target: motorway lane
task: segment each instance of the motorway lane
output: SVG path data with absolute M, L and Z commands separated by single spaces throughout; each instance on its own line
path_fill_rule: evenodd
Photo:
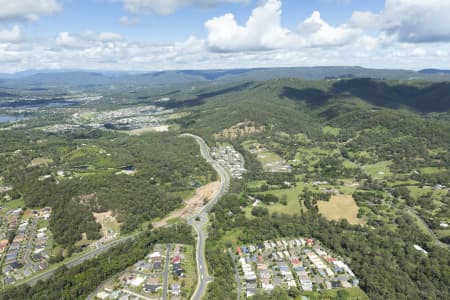
M 111 248 L 115 246 L 123 243 L 135 238 L 137 235 L 137 233 L 129 236 L 122 237 L 107 244 L 102 245 L 98 248 L 68 260 L 63 265 L 69 268 L 80 264 L 87 260 L 91 259 L 105 252 Z M 61 265 L 50 267 L 50 268 L 20 282 L 20 284 L 27 284 L 31 286 L 35 284 L 40 280 L 44 280 L 49 279 L 60 266 Z
M 197 241 L 196 258 L 197 264 L 198 280 L 197 287 L 191 299 L 200 300 L 203 296 L 206 290 L 207 284 L 214 279 L 209 275 L 205 258 L 205 243 L 207 236 L 208 213 L 220 199 L 228 190 L 230 182 L 230 174 L 217 162 L 212 159 L 209 148 L 205 142 L 201 137 L 190 134 L 185 134 L 181 136 L 194 138 L 200 147 L 201 154 L 206 161 L 214 168 L 219 175 L 220 179 L 220 185 L 219 190 L 215 193 L 210 201 L 200 210 L 196 212 L 189 218 L 188 223 L 192 225 L 198 236 Z M 69 260 L 63 264 L 68 268 L 75 266 L 95 257 L 115 246 L 128 241 L 136 237 L 139 233 L 135 233 L 129 236 L 122 237 L 109 243 L 100 245 L 95 249 Z M 51 277 L 60 265 L 49 268 L 46 270 L 20 282 L 22 284 L 34 285 L 40 280 L 44 280 Z M 195 221 L 198 217 L 201 221 Z
M 230 175 L 218 162 L 214 161 L 210 154 L 210 149 L 202 138 L 191 134 L 185 134 L 181 136 L 194 138 L 200 146 L 200 150 L 203 157 L 216 171 L 220 178 L 220 186 L 209 202 L 199 211 L 194 214 L 187 222 L 192 225 L 197 234 L 197 239 L 196 256 L 198 279 L 197 286 L 191 299 L 194 300 L 200 300 L 205 293 L 208 284 L 215 279 L 209 275 L 205 255 L 205 248 L 206 240 L 208 236 L 207 232 L 208 216 L 209 211 L 213 208 L 224 194 L 228 191 L 230 183 Z

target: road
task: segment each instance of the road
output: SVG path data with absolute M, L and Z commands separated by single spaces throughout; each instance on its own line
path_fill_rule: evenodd
M 166 255 L 165 259 L 165 263 L 163 275 L 163 284 L 162 299 L 165 300 L 167 299 L 168 288 L 169 274 L 169 264 L 170 258 L 171 244 L 167 244 Z
M 189 218 L 188 223 L 192 225 L 197 235 L 196 259 L 197 265 L 197 276 L 198 274 L 197 286 L 191 298 L 193 300 L 201 300 L 206 291 L 207 285 L 215 279 L 209 275 L 205 257 L 205 244 L 208 236 L 207 232 L 208 216 L 209 211 L 216 205 L 219 200 L 228 190 L 230 183 L 230 175 L 218 162 L 214 161 L 210 154 L 210 149 L 202 138 L 191 134 L 184 134 L 181 136 L 194 138 L 200 147 L 201 154 L 206 161 L 213 167 L 220 177 L 220 186 L 209 202 Z
M 450 248 L 450 245 L 442 242 L 438 239 L 436 235 L 431 228 L 429 228 L 428 224 L 424 221 L 412 207 L 408 206 L 406 206 L 409 214 L 415 218 L 423 227 L 431 237 L 436 245 L 443 248 Z
M 37 222 L 37 218 L 33 218 L 32 221 L 31 225 L 29 225 L 29 229 L 27 234 L 28 236 L 27 242 L 25 248 L 23 256 L 23 260 L 26 265 L 31 266 L 35 264 L 37 264 L 31 260 L 31 256 L 33 245 L 34 236 L 36 232 Z
M 228 190 L 230 183 L 230 175 L 218 162 L 214 161 L 210 154 L 210 150 L 206 143 L 201 137 L 190 134 L 183 134 L 182 137 L 189 137 L 195 139 L 200 147 L 201 154 L 206 161 L 213 167 L 220 177 L 220 184 L 219 188 L 208 203 L 198 210 L 188 219 L 188 223 L 192 225 L 197 235 L 196 257 L 198 278 L 197 282 L 197 286 L 191 299 L 200 300 L 206 291 L 207 284 L 214 279 L 209 275 L 205 258 L 205 244 L 208 236 L 207 232 L 208 216 L 209 212 L 219 200 Z M 62 264 L 58 264 L 19 282 L 15 285 L 26 284 L 31 286 L 35 284 L 40 280 L 45 280 L 50 278 L 60 266 L 65 266 L 68 268 L 78 265 L 103 253 L 113 247 L 126 242 L 138 236 L 139 232 L 136 232 L 130 235 L 121 237 L 106 244 L 97 245 L 96 249 L 93 249 L 78 256 L 72 257 Z
M 63 265 L 69 268 L 80 264 L 85 261 L 93 258 L 105 252 L 111 248 L 135 238 L 139 234 L 134 232 L 134 234 L 127 236 L 122 237 L 107 244 L 102 245 L 95 249 L 89 251 L 78 256 L 71 258 L 61 265 L 61 264 L 51 267 L 35 275 L 21 281 L 17 284 L 27 284 L 31 286 L 35 284 L 40 280 L 49 279 L 59 267 Z

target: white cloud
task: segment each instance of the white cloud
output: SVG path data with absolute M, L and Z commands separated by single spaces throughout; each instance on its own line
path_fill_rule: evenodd
M 132 26 L 137 24 L 141 21 L 137 18 L 131 18 L 127 16 L 122 16 L 119 20 L 120 24 L 124 26 Z
M 0 43 L 16 43 L 21 41 L 22 39 L 22 32 L 19 26 L 15 25 L 14 27 L 9 30 L 5 29 L 6 30 L 0 30 Z
M 68 32 L 60 32 L 57 37 L 55 42 L 56 44 L 57 45 L 61 47 L 76 48 L 80 48 L 84 47 L 84 46 L 78 38 L 72 35 Z
M 450 41 L 450 19 L 447 14 L 450 10 L 450 1 L 436 0 L 386 0 L 384 10 L 377 14 L 370 12 L 354 12 L 351 23 L 362 28 L 374 28 L 382 31 L 389 35 L 395 36 L 399 42 L 415 43 L 444 42 Z
M 155 13 L 165 15 L 170 14 L 174 12 L 179 8 L 191 5 L 209 6 L 218 4 L 223 3 L 245 3 L 250 0 L 121 0 L 123 3 L 126 10 L 132 13 L 154 12 Z
M 57 36 L 55 42 L 56 45 L 63 48 L 74 48 L 83 49 L 90 48 L 96 46 L 100 44 L 113 43 L 122 40 L 122 36 L 116 33 L 112 32 L 102 32 L 98 34 L 91 30 L 87 30 L 81 34 L 77 35 L 66 32 L 60 32 Z
M 103 42 L 106 42 L 117 41 L 122 39 L 121 35 L 113 32 L 101 32 L 98 37 L 98 41 L 99 40 Z
M 355 41 L 362 33 L 362 30 L 356 29 L 344 24 L 337 27 L 331 26 L 321 18 L 319 11 L 314 11 L 313 14 L 298 26 L 298 31 L 301 36 L 307 40 L 307 45 L 314 47 L 341 46 Z
M 57 0 L 0 0 L 0 19 L 25 18 L 34 21 L 38 19 L 40 15 L 45 15 L 52 14 L 58 12 L 62 10 L 62 4 Z
M 296 29 L 289 29 L 282 26 L 281 0 L 261 0 L 246 22 L 239 24 L 233 14 L 227 14 L 208 20 L 205 24 L 208 35 L 205 40 L 192 36 L 183 41 L 165 44 L 151 44 L 130 41 L 116 33 L 87 31 L 79 33 L 60 32 L 54 41 L 45 43 L 30 39 L 20 43 L 11 43 L 22 40 L 20 28 L 16 26 L 0 32 L 0 60 L 3 71 L 14 71 L 26 69 L 73 68 L 129 70 L 194 69 L 292 66 L 337 65 L 361 65 L 366 67 L 419 69 L 424 68 L 445 68 L 450 66 L 450 44 L 446 38 L 446 31 L 450 30 L 447 19 L 438 17 L 444 13 L 432 7 L 438 3 L 443 7 L 448 4 L 433 0 L 426 1 L 410 0 L 387 0 L 384 10 L 378 13 L 370 12 L 355 12 L 350 20 L 345 24 L 332 25 L 322 18 L 319 12 L 313 12 L 310 17 L 300 21 Z M 152 1 L 153 5 L 166 5 L 165 14 L 184 5 L 205 5 L 219 2 L 210 0 L 196 1 L 191 0 L 181 1 L 167 1 L 162 2 Z M 128 25 L 132 18 L 124 17 L 120 20 L 123 25 Z M 147 11 L 157 12 L 155 6 L 148 6 Z M 433 16 L 434 22 L 428 21 Z
M 216 52 L 209 51 L 207 42 L 192 36 L 183 42 L 160 45 L 130 42 L 123 39 L 118 41 L 104 42 L 98 40 L 99 34 L 89 32 L 80 34 L 60 33 L 60 46 L 54 46 L 44 43 L 31 42 L 14 44 L 0 42 L 0 61 L 4 72 L 32 69 L 66 68 L 110 70 L 140 70 L 144 71 L 168 69 L 196 69 L 295 66 L 340 65 L 361 65 L 366 67 L 387 68 L 408 68 L 417 69 L 430 67 L 435 68 L 450 66 L 450 47 L 449 43 L 433 44 L 423 44 L 418 47 L 412 44 L 397 43 L 387 47 L 379 47 L 377 40 L 361 42 L 365 37 L 345 47 L 326 48 L 279 49 L 260 51 Z M 375 47 L 371 47 L 371 43 L 375 43 Z
M 281 48 L 300 47 L 303 42 L 301 38 L 289 30 L 281 27 L 281 0 L 268 0 L 253 10 L 251 15 L 244 26 L 238 25 L 233 14 L 228 14 L 208 20 L 205 25 L 208 31 L 208 44 L 211 49 L 223 51 L 260 50 L 264 50 Z
M 291 31 L 281 26 L 281 6 L 282 4 L 280 0 L 267 0 L 260 6 L 254 9 L 251 15 L 244 26 L 238 25 L 233 14 L 226 14 L 220 17 L 213 18 L 205 23 L 208 33 L 208 44 L 211 49 L 221 51 L 262 50 L 279 49 L 299 49 L 307 47 L 318 47 L 343 46 L 351 43 L 357 40 L 363 34 L 362 30 L 345 24 L 335 27 L 330 25 L 322 19 L 318 11 L 313 12 L 311 16 L 298 25 L 297 32 Z

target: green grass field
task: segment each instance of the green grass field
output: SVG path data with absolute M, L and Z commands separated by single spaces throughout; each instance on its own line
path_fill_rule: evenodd
M 366 165 L 362 167 L 365 172 L 374 178 L 379 178 L 383 179 L 391 175 L 390 169 L 389 168 L 392 163 L 391 161 L 383 161 L 375 164 L 367 165 Z
M 360 288 L 356 287 L 357 288 L 340 289 L 326 290 L 319 293 L 317 292 L 304 292 L 303 294 L 310 299 L 315 299 L 313 300 L 320 299 L 337 299 L 338 295 L 338 293 L 342 293 L 346 295 L 339 299 L 360 300 L 368 300 L 369 298 Z
M 439 239 L 440 238 L 446 237 L 450 236 L 450 229 L 445 229 L 441 230 L 435 230 L 435 232 Z
M 327 134 L 335 136 L 339 135 L 339 134 L 341 130 L 341 128 L 339 128 L 328 126 L 326 126 L 322 128 L 322 132 L 325 134 Z
M 435 167 L 425 167 L 427 168 L 423 168 L 419 169 L 420 173 L 427 175 L 428 174 L 435 174 L 439 173 L 443 171 L 446 171 L 446 169 L 443 169 Z
M 14 200 L 8 201 L 3 201 L 3 211 L 5 211 L 13 209 L 21 208 L 25 206 L 24 200 L 22 199 L 18 199 Z

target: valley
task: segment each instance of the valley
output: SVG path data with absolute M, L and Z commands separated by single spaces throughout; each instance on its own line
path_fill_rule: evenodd
M 409 103 L 399 100 L 406 83 L 373 79 L 325 80 L 278 79 L 269 81 L 200 86 L 195 90 L 179 86 L 163 97 L 161 89 L 136 88 L 136 95 L 119 92 L 100 93 L 81 89 L 68 99 L 80 99 L 70 104 L 57 107 L 43 105 L 38 109 L 23 106 L 9 107 L 4 113 L 11 115 L 20 114 L 26 118 L 2 122 L 0 158 L 0 192 L 4 233 L 3 281 L 6 287 L 3 296 L 47 293 L 50 288 L 61 297 L 56 287 L 67 276 L 85 279 L 89 288 L 82 289 L 79 280 L 63 292 L 76 298 L 129 297 L 175 299 L 234 299 L 254 296 L 259 299 L 310 298 L 374 299 L 406 296 L 412 299 L 446 296 L 446 267 L 449 257 L 448 239 L 450 180 L 448 150 L 450 129 L 446 104 L 441 102 L 425 110 L 421 103 L 425 91 L 449 88 L 437 83 L 407 83 L 418 90 Z M 339 260 L 351 271 L 350 276 L 326 263 L 315 266 L 308 253 L 321 256 L 320 248 Z M 175 245 L 188 250 L 187 265 L 180 264 L 187 277 L 173 278 Z M 8 237 L 8 226 L 13 223 L 10 213 L 23 208 L 16 221 L 22 227 L 13 230 L 29 249 L 21 253 L 21 241 Z M 148 267 L 155 263 L 145 256 L 156 252 L 161 253 L 161 273 Z M 52 211 L 44 223 L 27 215 L 46 208 Z M 45 268 L 33 270 L 30 258 L 35 251 L 43 253 L 35 265 L 46 262 Z M 316 240 L 322 248 L 297 244 L 299 237 Z M 273 251 L 259 246 L 274 240 Z M 85 273 L 88 268 L 104 270 L 98 274 Z M 256 280 L 244 277 L 245 272 L 255 272 Z M 17 265 L 10 259 L 18 246 Z M 239 246 L 255 249 L 241 255 Z M 278 245 L 277 241 L 295 242 L 290 246 Z M 22 284 L 32 285 L 28 291 L 21 290 Z M 432 272 L 440 274 L 438 280 L 431 279 Z M 41 95 L 42 99 L 52 99 L 51 95 Z

